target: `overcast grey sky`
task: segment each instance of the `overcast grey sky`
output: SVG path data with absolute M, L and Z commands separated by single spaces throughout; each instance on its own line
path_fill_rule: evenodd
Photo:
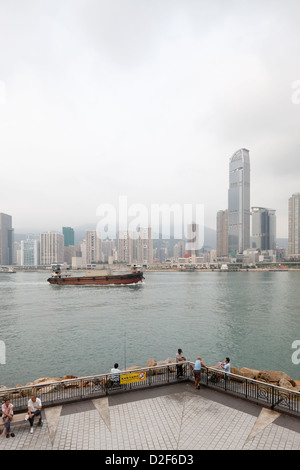
M 96 221 L 96 208 L 103 203 L 117 204 L 119 196 L 126 195 L 129 203 L 204 204 L 206 225 L 214 229 L 217 210 L 227 208 L 229 158 L 239 147 L 249 148 L 251 168 L 251 204 L 277 209 L 277 236 L 286 238 L 288 231 L 287 222 L 288 200 L 292 193 L 300 191 L 300 104 L 293 102 L 293 84 L 300 79 L 300 51 L 299 30 L 300 2 L 296 0 L 225 0 L 0 0 L 0 142 L 1 167 L 0 180 L 0 212 L 12 214 L 14 228 L 60 229 L 64 225 L 76 226 Z

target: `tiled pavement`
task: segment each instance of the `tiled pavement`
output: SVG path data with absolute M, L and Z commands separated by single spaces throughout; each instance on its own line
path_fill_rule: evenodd
M 149 389 L 115 394 L 107 397 L 44 409 L 44 419 L 42 428 L 34 426 L 34 433 L 30 435 L 28 423 L 12 426 L 15 436 L 8 439 L 0 437 L 0 450 L 166 450 L 170 451 L 191 450 L 300 450 L 300 419 L 287 416 L 207 388 L 202 387 L 200 391 L 195 390 L 192 383 L 182 383 Z

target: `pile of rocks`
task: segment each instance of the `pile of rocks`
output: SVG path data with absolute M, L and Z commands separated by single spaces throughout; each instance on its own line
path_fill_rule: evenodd
M 235 375 L 252 379 L 278 386 L 295 391 L 300 392 L 300 380 L 294 380 L 285 373 L 280 371 L 262 370 L 257 370 L 244 367 L 240 369 L 231 366 L 231 372 Z M 55 383 L 66 380 L 81 378 L 73 375 L 66 375 L 58 378 L 52 378 L 46 377 L 37 379 L 34 381 L 26 384 L 26 387 L 41 385 L 45 393 L 55 389 Z M 170 364 L 174 364 L 176 362 L 175 358 L 168 358 L 161 361 L 157 361 L 152 358 L 147 361 L 146 366 L 148 368 L 155 368 L 152 372 L 153 375 L 160 374 L 164 371 L 158 367 Z M 131 366 L 123 370 L 123 372 L 128 371 L 128 372 L 140 369 L 142 368 L 139 366 Z M 7 389 L 11 387 L 0 386 L 0 399 L 4 396 L 6 388 Z M 71 382 L 68 386 L 67 382 L 63 387 L 73 387 Z M 88 382 L 80 384 L 82 386 L 86 386 L 90 384 Z M 24 387 L 19 384 L 14 387 L 19 388 Z M 22 391 L 22 396 L 24 396 L 24 391 Z M 218 367 L 212 366 L 211 368 L 216 368 Z M 172 369 L 176 369 L 174 365 Z M 48 383 L 50 385 L 45 388 Z M 78 384 L 74 386 L 78 388 Z M 30 390 L 28 392 L 30 395 Z
M 300 381 L 294 380 L 285 373 L 281 371 L 259 370 L 250 369 L 243 367 L 237 372 L 232 372 L 242 376 L 263 382 L 267 383 L 300 392 Z

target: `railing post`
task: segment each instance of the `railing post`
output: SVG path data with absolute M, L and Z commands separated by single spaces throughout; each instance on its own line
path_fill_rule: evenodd
M 106 374 L 105 380 L 106 388 L 105 386 L 105 391 L 106 397 L 108 394 L 108 385 L 107 387 L 108 383 L 108 379 L 106 378 L 108 377 Z
M 82 383 L 83 385 L 83 383 L 82 379 L 79 380 L 80 394 L 82 400 L 83 396 L 83 392 L 84 394 Z

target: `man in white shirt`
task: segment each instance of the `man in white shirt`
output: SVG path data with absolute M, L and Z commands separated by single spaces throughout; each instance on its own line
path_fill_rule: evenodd
M 118 363 L 115 363 L 113 368 L 111 370 L 111 380 L 113 384 L 119 384 L 120 380 L 120 375 L 121 371 L 118 367 Z
M 33 426 L 34 418 L 39 415 L 39 420 L 38 425 L 42 425 L 41 413 L 42 405 L 41 400 L 34 395 L 33 394 L 28 402 L 28 412 L 27 419 L 29 419 L 30 425 L 30 433 L 33 433 Z
M 223 370 L 224 368 L 225 374 L 224 376 L 225 380 L 229 380 L 230 370 L 230 360 L 227 356 L 225 360 L 225 361 L 222 365 Z

